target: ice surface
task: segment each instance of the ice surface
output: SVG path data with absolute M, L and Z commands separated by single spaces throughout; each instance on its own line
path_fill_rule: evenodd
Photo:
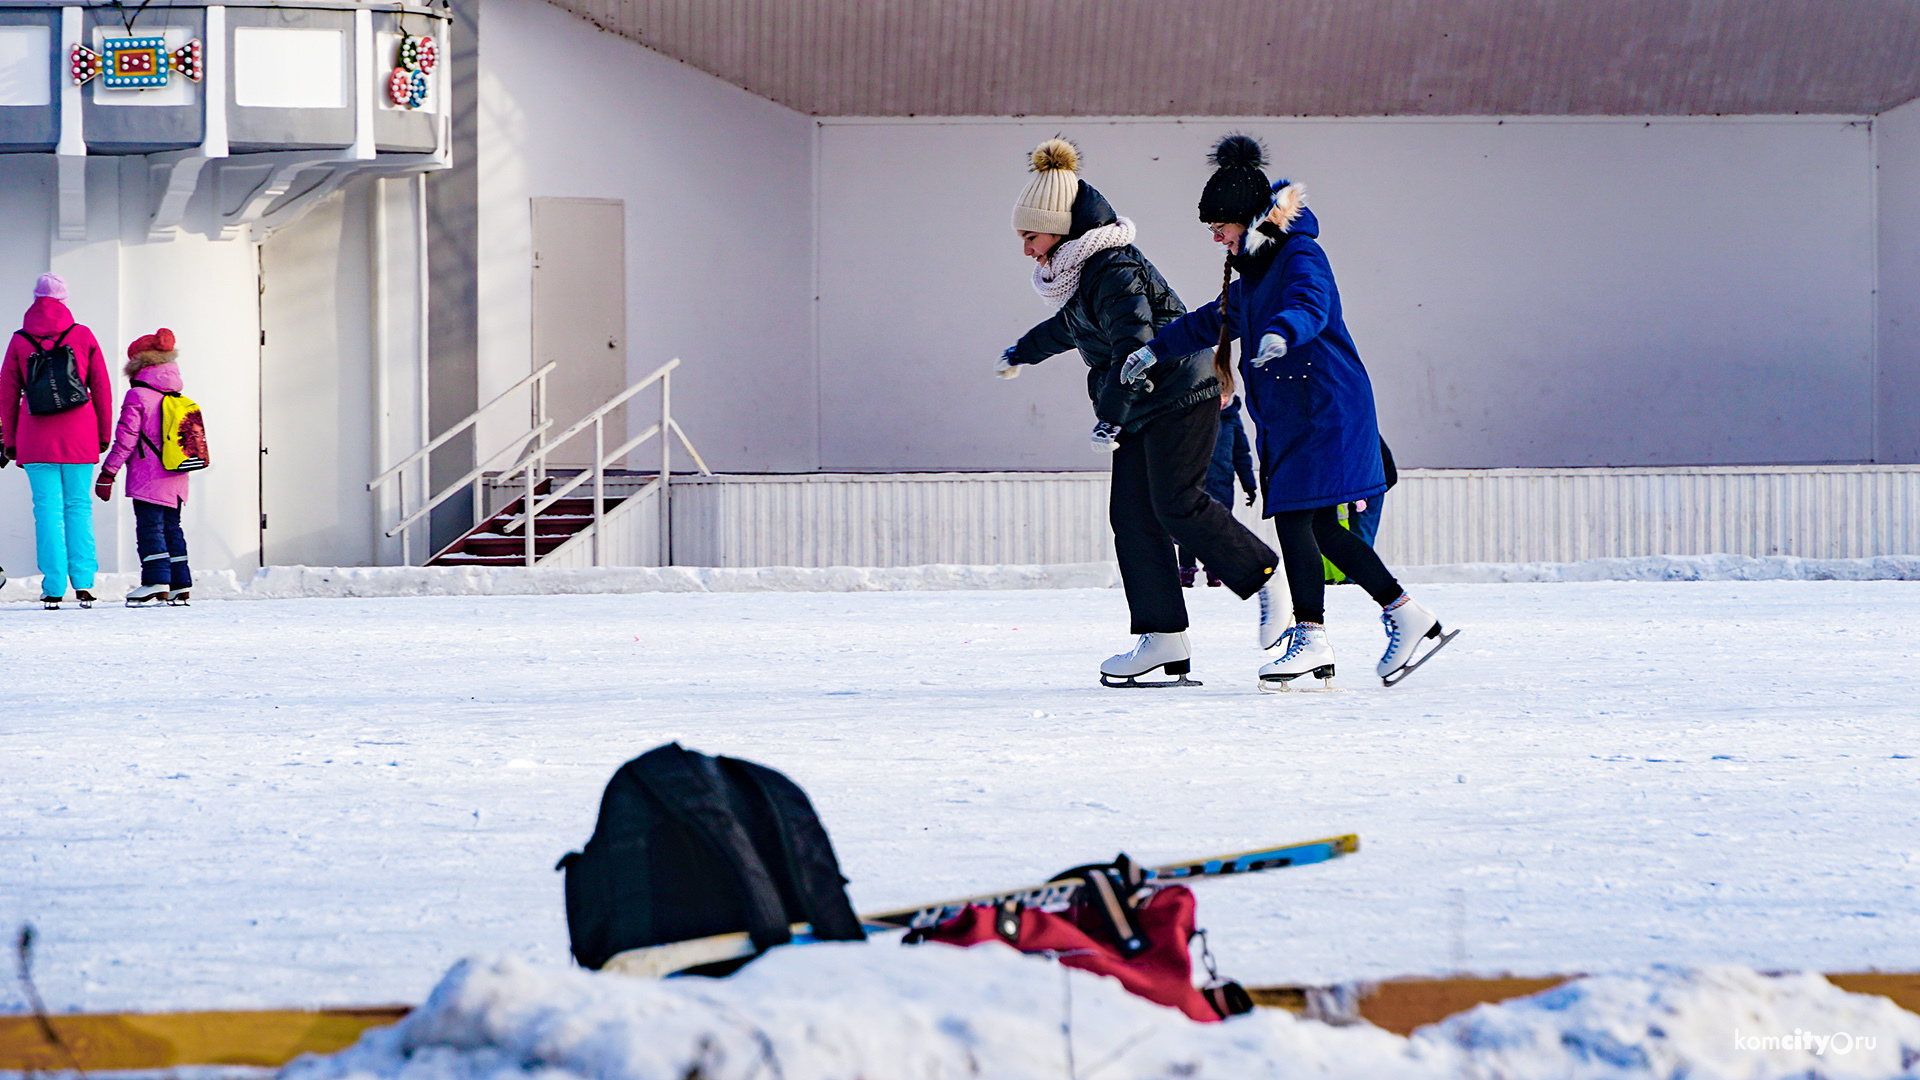
M 1703 581 L 1418 586 L 1417 595 L 1464 635 L 1404 685 L 1386 691 L 1369 674 L 1383 641 L 1375 610 L 1356 588 L 1330 589 L 1330 628 L 1346 693 L 1258 695 L 1252 609 L 1218 589 L 1193 589 L 1196 691 L 1117 691 L 1095 684 L 1096 663 L 1130 644 L 1118 590 L 779 592 L 259 601 L 164 609 L 0 607 L 0 925 L 36 924 L 40 989 L 56 1011 L 417 1003 L 461 956 L 496 953 L 555 968 L 568 956 L 556 858 L 587 838 L 605 780 L 622 761 L 669 738 L 786 770 L 811 793 L 837 845 L 857 908 L 873 909 L 1020 883 L 1122 850 L 1149 862 L 1354 831 L 1364 850 L 1334 863 L 1196 886 L 1222 969 L 1248 983 L 1330 982 L 1436 972 L 1641 972 L 1654 963 L 1790 970 L 1920 970 L 1920 666 L 1915 584 L 1899 581 Z M 24 1008 L 11 979 L 0 982 L 0 1012 Z

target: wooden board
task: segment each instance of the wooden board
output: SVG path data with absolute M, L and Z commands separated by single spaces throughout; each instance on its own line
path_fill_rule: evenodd
M 1358 1003 L 1358 1013 L 1369 1023 L 1401 1035 L 1482 1004 L 1490 1004 L 1542 992 L 1566 982 L 1571 976 L 1523 977 L 1506 976 L 1489 978 L 1462 977 L 1397 979 L 1375 985 Z M 1920 974 L 1844 973 L 1825 976 L 1832 985 L 1849 992 L 1884 996 L 1906 1010 L 1920 1014 Z M 1258 1005 L 1302 1011 L 1307 1007 L 1310 990 L 1305 987 L 1266 987 L 1249 990 Z
M 87 1070 L 167 1068 L 182 1065 L 230 1065 L 276 1067 L 303 1053 L 331 1053 L 348 1047 L 368 1028 L 394 1023 L 409 1011 L 405 1006 L 311 1011 L 206 1012 L 163 1014 L 69 1014 L 49 1016 L 48 1023 Z M 38 1020 L 31 1016 L 0 1016 L 0 1070 L 33 1071 L 71 1070 L 67 1055 L 46 1040 Z

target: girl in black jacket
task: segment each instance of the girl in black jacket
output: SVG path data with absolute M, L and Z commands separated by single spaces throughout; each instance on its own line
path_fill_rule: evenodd
M 1103 196 L 1077 177 L 1078 154 L 1073 145 L 1057 137 L 1042 143 L 1030 156 L 1034 178 L 1014 208 L 1013 225 L 1035 265 L 1034 287 L 1059 310 L 1003 353 L 997 370 L 1003 378 L 1070 348 L 1078 348 L 1088 368 L 1088 389 L 1097 421 L 1091 438 L 1095 449 L 1114 453 L 1110 498 L 1110 521 L 1137 644 L 1101 664 L 1102 683 L 1111 686 L 1190 685 L 1191 655 L 1185 632 L 1188 622 L 1173 541 L 1192 551 L 1243 600 L 1254 595 L 1274 572 L 1276 555 L 1204 491 L 1218 428 L 1218 397 L 1232 382 L 1231 370 L 1214 367 L 1205 351 L 1161 361 L 1141 381 L 1123 384 L 1118 377 L 1123 360 L 1186 310 L 1176 295 L 1133 242 L 1134 223 L 1116 216 Z M 1160 668 L 1176 679 L 1142 684 L 1135 678 Z

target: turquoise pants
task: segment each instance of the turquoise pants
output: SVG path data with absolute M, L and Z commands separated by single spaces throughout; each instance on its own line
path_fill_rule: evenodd
M 22 466 L 29 478 L 35 522 L 38 566 L 44 576 L 42 596 L 64 597 L 70 579 L 75 589 L 92 590 L 97 566 L 91 499 L 94 467 L 89 464 L 30 463 Z

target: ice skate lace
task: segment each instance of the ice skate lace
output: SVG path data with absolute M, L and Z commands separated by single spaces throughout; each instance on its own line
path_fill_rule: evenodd
M 1280 660 L 1282 664 L 1297 657 L 1307 646 L 1306 635 L 1299 625 L 1288 627 L 1282 634 L 1282 639 L 1287 644 Z
M 1393 657 L 1397 650 L 1401 640 L 1401 628 L 1398 622 L 1393 616 L 1393 610 L 1400 605 L 1396 605 L 1382 611 L 1381 617 L 1388 639 L 1386 650 L 1382 658 L 1383 662 Z

